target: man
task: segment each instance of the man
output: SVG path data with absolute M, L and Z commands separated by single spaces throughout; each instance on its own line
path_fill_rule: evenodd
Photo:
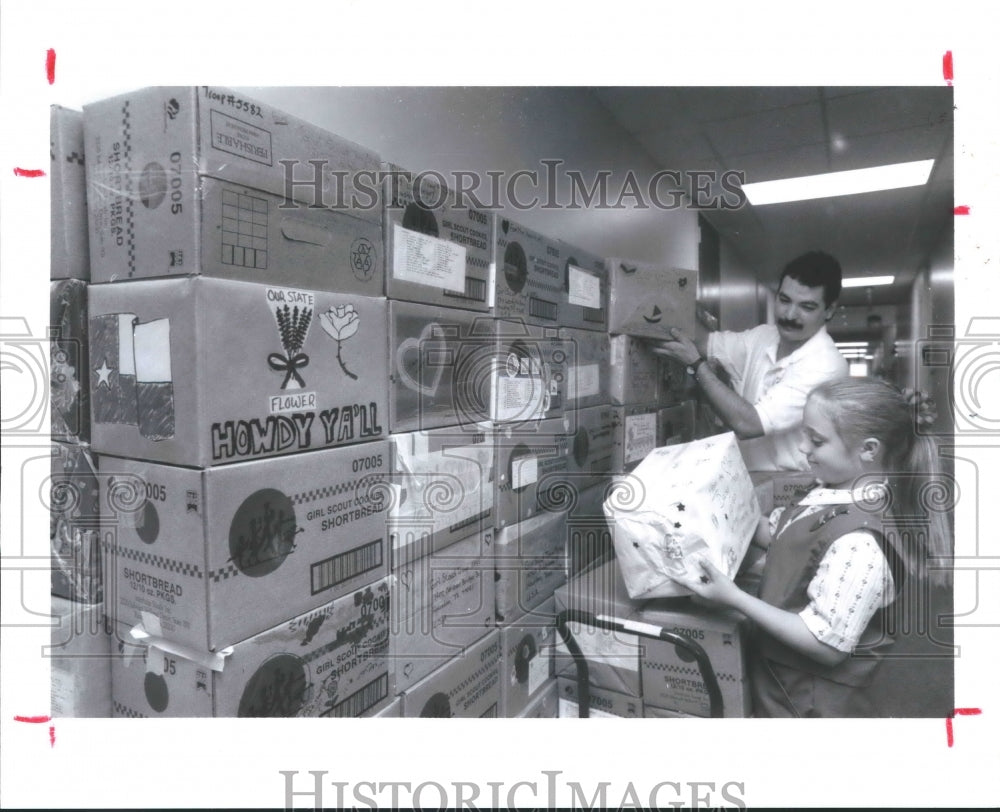
M 652 351 L 685 364 L 718 417 L 738 436 L 749 471 L 809 470 L 804 455 L 798 449 L 804 404 L 809 391 L 822 382 L 847 375 L 848 367 L 826 330 L 826 322 L 832 317 L 841 288 L 841 265 L 830 255 L 814 250 L 792 260 L 783 270 L 775 303 L 775 322 L 741 332 L 718 332 L 709 334 L 706 347 L 701 348 L 679 330 L 672 330 L 673 340 L 655 342 Z M 733 388 L 724 383 L 706 359 L 719 364 L 730 378 Z

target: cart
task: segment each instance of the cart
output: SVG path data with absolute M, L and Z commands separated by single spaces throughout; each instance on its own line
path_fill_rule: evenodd
M 665 641 L 684 649 L 695 659 L 709 697 L 711 717 L 723 717 L 723 700 L 721 690 L 709 658 L 701 645 L 688 638 L 647 623 L 619 619 L 605 615 L 597 615 L 588 611 L 573 609 L 560 611 L 556 618 L 556 629 L 573 657 L 577 676 L 579 716 L 583 718 L 589 717 L 589 666 L 568 625 L 573 622 L 609 630 L 631 633 L 639 636 Z

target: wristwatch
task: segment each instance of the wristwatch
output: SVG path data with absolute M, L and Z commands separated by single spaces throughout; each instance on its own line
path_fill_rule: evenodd
M 705 362 L 705 357 L 700 356 L 694 362 L 686 367 L 686 371 L 691 377 L 696 377 L 699 368 L 701 364 Z

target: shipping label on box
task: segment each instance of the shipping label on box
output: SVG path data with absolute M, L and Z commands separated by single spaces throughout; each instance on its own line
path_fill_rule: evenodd
M 589 685 L 589 718 L 643 718 L 643 708 L 641 699 L 594 685 Z M 559 698 L 558 703 L 558 718 L 580 718 L 579 702 L 579 687 L 575 680 L 560 675 L 557 680 Z
M 567 621 L 567 627 L 579 647 L 589 672 L 589 684 L 634 697 L 641 697 L 641 681 L 639 667 L 640 648 L 644 641 L 635 635 L 627 632 L 601 628 L 593 624 Z M 630 598 L 616 563 L 612 561 L 580 573 L 556 590 L 554 595 L 556 612 L 575 610 L 622 620 L 629 619 L 638 606 Z M 561 636 L 557 634 L 554 662 L 556 675 L 577 679 L 579 663 L 570 653 Z
M 676 326 L 693 339 L 695 334 L 695 305 L 699 277 L 695 271 L 671 269 L 651 264 L 619 259 L 607 259 L 610 286 L 608 329 L 610 333 L 657 339 L 670 339 L 670 330 Z
M 403 716 L 407 718 L 495 718 L 499 716 L 499 678 L 500 643 L 498 631 L 494 630 L 426 677 L 410 689 L 403 692 Z
M 658 400 L 661 377 L 659 360 L 646 343 L 630 336 L 617 335 L 610 337 L 611 358 L 609 378 L 609 393 L 611 402 L 617 405 L 627 405 L 652 402 Z
M 414 555 L 421 551 L 417 545 L 409 547 L 394 564 L 391 650 L 397 690 L 404 690 L 482 637 L 494 626 L 495 594 L 493 562 L 493 532 L 487 531 L 425 555 Z
M 69 279 L 50 283 L 50 397 L 51 433 L 54 440 L 65 442 L 79 442 L 86 443 L 90 441 L 90 384 L 88 354 L 88 336 L 87 283 L 78 279 Z
M 490 420 L 507 424 L 524 424 L 562 415 L 566 410 L 567 370 L 573 363 L 573 345 L 559 338 L 559 333 L 551 328 L 542 328 L 528 324 L 521 320 L 497 319 L 495 325 L 497 336 L 497 349 L 495 370 L 490 379 L 492 390 Z
M 112 714 L 111 679 L 113 654 L 111 643 L 112 637 L 103 602 L 87 605 L 53 595 L 51 605 L 53 623 L 50 636 L 50 646 L 45 655 L 50 658 L 50 715 L 54 718 L 109 718 Z
M 82 603 L 95 604 L 103 602 L 105 590 L 101 543 L 99 482 L 95 462 L 88 446 L 53 442 L 51 449 L 51 474 L 49 494 L 51 563 L 51 590 L 53 595 Z
M 551 597 L 556 589 L 566 581 L 567 564 L 566 541 L 566 513 L 542 513 L 537 516 L 509 525 L 498 532 L 494 551 L 496 574 L 496 623 L 510 625 L 527 612 L 535 610 Z
M 156 622 L 166 639 L 205 650 L 226 647 L 387 575 L 389 564 L 386 531 L 388 444 L 384 440 L 357 446 L 201 470 L 102 456 L 100 475 L 103 505 L 102 525 L 114 573 L 116 620 L 129 624 Z
M 736 574 L 761 516 L 759 503 L 734 434 L 730 432 L 685 444 L 661 447 L 650 453 L 625 481 L 631 487 L 618 498 L 609 498 L 605 503 L 606 514 L 615 527 L 614 541 L 616 553 L 630 595 L 637 598 L 674 597 L 691 594 L 671 576 L 684 577 L 701 574 L 696 562 L 701 555 L 731 578 Z
M 412 544 L 429 540 L 432 549 L 438 549 L 494 526 L 494 487 L 493 483 L 494 449 L 491 426 L 484 424 L 479 433 L 457 433 L 449 428 L 391 435 L 391 483 L 394 491 L 389 513 L 391 543 L 394 550 L 401 550 Z
M 148 280 L 132 285 L 93 285 L 90 290 L 90 367 L 93 446 L 101 453 L 201 467 L 267 456 L 366 442 L 385 436 L 388 393 L 386 352 L 387 299 L 356 296 L 196 277 L 176 280 Z
M 532 616 L 524 616 L 514 624 L 500 628 L 501 652 L 500 673 L 501 715 L 507 718 L 518 716 L 540 692 L 551 685 L 554 674 L 552 654 L 556 633 L 553 623 L 542 624 Z M 546 612 L 551 615 L 554 606 L 548 606 Z M 551 598 L 546 602 L 552 604 Z
M 664 446 L 681 444 L 693 441 L 695 437 L 696 414 L 695 401 L 686 401 L 679 404 L 661 409 L 657 412 L 657 446 Z
M 506 218 L 499 218 L 496 225 L 494 257 L 494 314 L 499 317 L 522 318 L 533 324 L 605 331 L 607 318 L 607 273 L 603 259 L 556 239 L 551 239 Z
M 83 113 L 53 104 L 50 108 L 50 238 L 51 242 L 50 267 L 50 278 L 90 280 L 87 198 L 84 146 Z
M 92 269 L 95 282 L 198 273 L 327 289 L 381 296 L 383 290 L 382 213 L 378 155 L 331 133 L 248 98 L 220 88 L 153 87 L 97 102 L 84 108 Z M 304 256 L 310 259 L 306 265 L 296 266 Z
M 568 328 L 560 328 L 559 335 L 566 345 L 565 350 L 567 354 L 566 375 L 566 407 L 579 409 L 608 404 L 610 400 L 611 350 L 610 338 L 606 333 Z
M 383 708 L 393 697 L 392 677 L 388 665 L 389 587 L 386 578 L 284 622 L 233 646 L 231 650 L 210 657 L 154 636 L 136 639 L 122 623 L 116 627 L 125 656 L 114 664 L 112 684 L 115 717 L 359 717 Z
M 642 605 L 633 616 L 632 620 L 657 626 L 695 642 L 703 648 L 710 662 L 722 692 L 724 717 L 742 718 L 751 715 L 752 701 L 745 663 L 749 624 L 745 617 L 736 612 L 710 609 L 692 604 L 682 609 L 672 607 L 669 601 L 651 600 Z M 643 704 L 704 717 L 711 716 L 709 696 L 695 658 L 689 651 L 662 640 L 645 639 L 640 661 Z
M 492 253 L 494 214 L 457 204 L 454 194 L 435 178 L 436 173 L 412 173 L 390 164 L 385 164 L 384 215 L 387 265 L 386 272 L 386 295 L 390 298 L 485 312 L 490 310 L 490 265 Z
M 615 407 L 617 418 L 616 422 L 613 467 L 613 473 L 627 473 L 636 468 L 658 445 L 657 428 L 657 403 Z

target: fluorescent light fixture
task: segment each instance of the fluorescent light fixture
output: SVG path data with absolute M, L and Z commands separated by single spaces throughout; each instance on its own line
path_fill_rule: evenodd
M 842 288 L 865 287 L 889 285 L 894 282 L 894 275 L 882 275 L 880 276 L 858 277 L 846 278 L 842 279 Z
M 933 158 L 856 170 L 844 171 L 777 180 L 743 184 L 742 188 L 749 202 L 754 205 L 763 205 L 823 198 L 887 190 L 921 185 L 927 182 L 934 162 Z

